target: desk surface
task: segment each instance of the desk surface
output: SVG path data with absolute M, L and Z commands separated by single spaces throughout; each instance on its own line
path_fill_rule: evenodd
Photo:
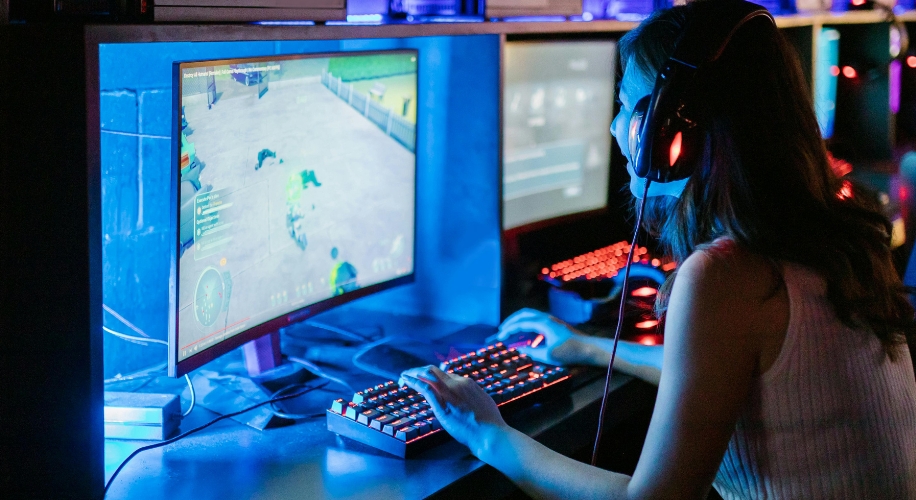
M 481 497 L 480 483 L 488 484 L 489 497 L 497 498 L 512 491 L 511 484 L 470 454 L 466 448 L 451 441 L 406 461 L 328 432 L 325 419 L 321 417 L 287 426 L 260 431 L 228 419 L 167 446 L 143 452 L 134 458 L 116 478 L 107 497 L 111 499 L 130 498 L 224 499 L 343 498 L 350 499 L 425 498 L 431 496 L 452 496 L 463 491 L 474 491 Z M 510 424 L 560 452 L 568 454 L 589 446 L 597 420 L 597 410 L 604 384 L 603 377 L 599 376 L 572 390 L 568 396 L 530 408 L 507 419 Z M 644 396 L 630 377 L 619 375 L 612 380 L 611 419 L 623 420 Z M 106 480 L 129 453 L 150 442 L 105 440 Z M 304 395 L 300 404 L 323 409 L 334 399 L 348 394 L 329 385 L 323 389 Z M 181 424 L 182 431 L 201 425 L 218 415 L 198 407 Z M 371 379 L 361 387 L 375 383 Z

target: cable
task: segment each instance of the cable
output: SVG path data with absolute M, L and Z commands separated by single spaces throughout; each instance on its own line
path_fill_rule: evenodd
M 119 473 L 129 461 L 141 452 L 165 446 L 206 428 L 222 420 L 229 418 L 234 417 L 262 406 L 284 400 L 296 398 L 314 390 L 320 389 L 330 382 L 324 384 L 319 386 L 309 387 L 302 391 L 292 394 L 277 397 L 258 403 L 239 411 L 220 416 L 200 426 L 180 434 L 174 437 L 161 442 L 139 448 L 130 454 L 118 467 L 106 483 L 103 494 L 103 498 L 107 493 L 112 483 Z
M 380 345 L 387 343 L 390 339 L 388 338 L 383 338 L 381 339 L 367 344 L 358 350 L 352 357 L 352 364 L 356 367 L 367 372 L 387 379 L 392 377 L 392 374 L 388 373 L 373 366 L 361 362 L 360 357 L 374 348 Z
M 144 331 L 134 325 L 110 307 L 103 303 L 103 309 L 117 319 L 122 323 L 135 332 L 145 337 L 150 337 Z
M 351 385 L 339 378 L 331 376 L 324 372 L 316 365 L 304 359 L 292 356 L 288 356 L 287 359 L 292 362 L 303 365 L 312 373 L 320 377 L 339 384 L 342 385 L 354 393 L 357 392 Z
M 319 417 L 325 414 L 324 412 L 313 414 L 297 414 L 284 412 L 276 409 L 275 403 L 271 403 L 269 407 L 273 414 L 279 417 L 292 420 L 296 420 Z M 273 399 L 285 392 L 300 387 L 306 387 L 306 383 L 300 383 L 285 387 L 272 394 L 270 398 Z M 312 389 L 313 390 L 327 386 L 331 382 L 325 382 L 325 383 Z
M 188 374 L 185 374 L 184 376 L 187 382 L 189 388 L 190 394 L 190 405 L 188 409 L 182 414 L 182 418 L 188 416 L 194 408 L 196 403 L 196 395 L 194 387 Z
M 103 309 L 129 328 L 143 337 L 136 337 L 118 332 L 103 326 L 102 329 L 106 332 L 127 341 L 145 346 L 149 343 L 156 343 L 168 346 L 168 342 L 150 338 L 149 335 L 126 319 L 110 307 L 103 303 Z M 141 378 L 157 376 L 153 372 L 157 372 L 162 370 L 167 366 L 166 362 L 153 367 L 138 371 L 131 375 L 126 377 L 115 377 L 104 381 L 105 384 L 120 382 Z
M 105 384 L 110 384 L 145 378 L 148 378 L 157 376 L 166 369 L 168 363 L 161 363 L 145 369 L 143 369 L 126 376 L 116 376 L 112 378 L 106 379 L 102 382 Z
M 148 343 L 153 343 L 168 346 L 168 342 L 163 340 L 156 339 L 144 337 L 140 337 L 128 335 L 118 332 L 103 326 L 102 329 L 106 332 L 122 339 L 132 342 L 141 344 Z
M 168 342 L 162 340 L 150 338 L 131 336 L 113 330 L 103 326 L 103 331 L 125 340 L 146 345 L 145 343 L 153 343 L 168 346 Z M 190 393 L 190 406 L 182 415 L 183 418 L 189 415 L 196 405 L 196 395 L 194 387 L 188 374 L 184 375 L 188 385 Z M 134 379 L 148 377 L 153 377 L 157 375 L 148 373 L 143 375 L 111 379 L 104 381 L 106 383 L 121 382 Z M 150 371 L 159 371 L 158 365 Z M 107 311 L 108 310 L 113 314 L 117 314 L 105 306 Z M 119 317 L 124 323 L 130 325 L 126 321 Z
M 339 334 L 361 342 L 371 342 L 377 340 L 380 336 L 384 335 L 384 328 L 379 325 L 375 325 L 379 332 L 378 336 L 365 336 L 353 331 L 348 330 L 335 326 L 309 320 L 304 323 L 305 325 Z
M 641 223 L 649 188 L 651 181 L 646 179 L 644 191 L 639 207 L 632 241 L 628 254 L 628 259 L 625 269 L 623 283 L 620 296 L 621 298 L 619 307 L 618 318 L 610 360 L 608 365 L 604 390 L 599 416 L 598 427 L 591 462 L 591 466 L 596 466 L 598 450 L 602 436 L 605 415 L 613 367 L 620 335 L 622 328 L 627 294 L 628 280 L 638 237 L 640 230 Z

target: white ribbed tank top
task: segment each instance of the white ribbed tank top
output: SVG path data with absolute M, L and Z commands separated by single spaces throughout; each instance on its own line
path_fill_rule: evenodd
M 790 304 L 790 319 L 784 343 L 774 364 L 756 380 L 748 403 L 739 419 L 714 483 L 715 489 L 725 500 L 755 498 L 830 499 L 916 499 L 916 381 L 907 348 L 903 347 L 897 361 L 892 363 L 885 355 L 879 340 L 873 334 L 848 328 L 837 319 L 827 298 L 825 283 L 817 274 L 799 265 L 783 264 L 783 274 Z

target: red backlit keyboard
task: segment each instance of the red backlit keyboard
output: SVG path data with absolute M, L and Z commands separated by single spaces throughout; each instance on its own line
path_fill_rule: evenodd
M 556 286 L 562 286 L 565 282 L 592 280 L 598 281 L 612 279 L 622 270 L 625 265 L 630 248 L 629 242 L 623 241 L 557 263 L 542 269 L 539 278 Z M 668 259 L 664 259 L 651 256 L 647 248 L 637 245 L 633 259 L 635 263 L 639 263 L 657 268 L 664 272 L 671 271 L 676 267 L 676 263 Z
M 355 393 L 350 401 L 341 398 L 334 401 L 327 413 L 328 430 L 400 457 L 408 457 L 438 444 L 450 438 L 438 422 L 424 397 L 406 386 L 398 387 L 394 381 L 389 382 Z M 500 342 L 490 346 L 445 362 L 440 365 L 441 370 L 473 379 L 491 396 L 503 412 L 519 404 L 530 405 L 564 392 L 570 376 L 566 369 L 536 362 L 513 348 L 508 348 Z

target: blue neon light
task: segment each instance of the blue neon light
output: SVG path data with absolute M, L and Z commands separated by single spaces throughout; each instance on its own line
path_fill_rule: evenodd
M 814 79 L 814 104 L 816 116 L 824 139 L 832 137 L 834 128 L 837 86 L 837 76 L 839 60 L 839 41 L 840 33 L 834 28 L 822 28 L 818 41 L 818 50 Z

